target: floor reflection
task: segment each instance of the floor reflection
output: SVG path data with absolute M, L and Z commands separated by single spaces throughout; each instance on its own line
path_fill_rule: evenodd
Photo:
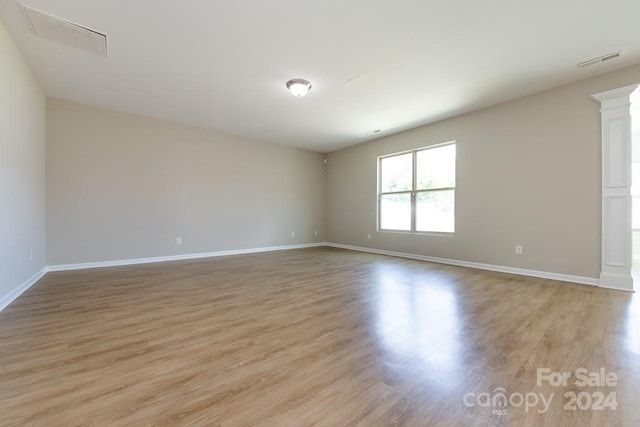
M 635 354 L 640 355 L 640 298 L 637 291 L 638 291 L 640 280 L 640 259 L 635 259 L 634 257 L 632 265 L 632 276 L 634 284 L 634 290 L 636 291 L 630 299 L 630 301 L 626 311 L 625 326 L 626 334 L 625 340 L 627 349 Z
M 630 299 L 625 315 L 625 321 L 624 330 L 626 331 L 625 342 L 627 350 L 636 354 L 636 355 L 640 355 L 640 298 L 636 292 Z
M 440 282 L 437 275 L 416 273 L 408 275 L 406 269 L 397 272 L 380 265 L 377 277 L 375 307 L 376 331 L 381 343 L 385 349 L 385 353 L 404 363 L 410 360 L 415 374 L 423 376 L 427 379 L 436 379 L 445 386 L 447 382 L 442 379 L 456 374 L 461 367 L 459 333 L 460 328 L 457 297 L 450 284 Z

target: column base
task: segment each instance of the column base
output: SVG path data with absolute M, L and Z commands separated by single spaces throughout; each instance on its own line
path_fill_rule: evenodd
M 631 275 L 602 272 L 600 276 L 600 287 L 631 292 L 634 292 L 633 285 L 633 279 Z

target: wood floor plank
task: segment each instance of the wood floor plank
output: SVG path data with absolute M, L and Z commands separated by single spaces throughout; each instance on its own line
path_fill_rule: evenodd
M 0 426 L 138 425 L 288 426 L 421 426 L 485 425 L 490 426 L 640 426 L 640 301 L 632 294 L 554 281 L 327 248 L 316 248 L 166 263 L 50 273 L 0 314 Z M 574 374 L 579 367 L 595 372 L 603 368 L 618 375 L 616 386 L 577 386 L 573 377 L 565 387 L 537 383 L 539 368 Z M 546 411 L 514 405 L 506 407 L 479 405 L 480 394 L 494 395 L 502 389 L 507 394 L 554 396 Z M 566 410 L 566 393 L 616 392 L 616 410 Z

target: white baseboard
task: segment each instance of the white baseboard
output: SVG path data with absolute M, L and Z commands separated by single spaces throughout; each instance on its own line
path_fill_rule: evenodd
M 473 262 L 442 258 L 399 252 L 382 250 L 370 248 L 331 243 L 326 244 L 331 247 L 378 254 L 419 260 L 424 261 L 479 269 L 513 274 L 554 280 L 596 286 L 600 286 L 599 279 L 540 271 L 517 268 Z
M 28 279 L 22 284 L 13 290 L 3 297 L 0 298 L 0 312 L 8 306 L 27 290 L 45 275 L 47 271 L 47 267 L 44 267 L 34 275 Z
M 66 271 L 84 269 L 108 267 L 153 263 L 204 258 L 247 254 L 263 252 L 286 250 L 307 248 L 323 246 L 327 246 L 326 242 L 290 245 L 269 247 L 254 248 L 197 253 L 175 255 L 145 258 L 130 259 L 107 261 L 71 264 L 55 265 L 47 266 L 47 271 L 55 272 L 56 271 Z
M 48 272 L 63 271 L 142 264 L 225 256 L 284 250 L 299 249 L 325 246 L 357 251 L 405 258 L 438 263 L 479 269 L 555 280 L 601 287 L 600 280 L 591 278 L 510 267 L 480 263 L 420 255 L 401 252 L 324 242 L 303 244 L 220 251 L 145 258 L 83 263 L 46 266 L 18 287 L 0 299 L 0 312 L 40 279 Z M 606 288 L 629 291 L 628 287 L 617 288 L 610 285 Z
M 301 244 L 281 246 L 255 248 L 198 253 L 156 257 L 96 262 L 46 266 L 37 273 L 11 292 L 0 299 L 0 312 L 14 301 L 48 272 L 65 271 L 96 268 L 131 265 L 162 262 L 224 256 L 248 254 L 253 253 L 285 250 L 327 246 L 327 242 L 318 242 L 320 243 Z

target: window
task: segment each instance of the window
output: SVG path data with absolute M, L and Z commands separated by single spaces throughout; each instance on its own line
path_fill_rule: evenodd
M 434 232 L 453 233 L 455 226 L 455 184 L 456 146 L 454 142 L 441 145 L 379 157 L 378 208 L 378 225 L 380 230 L 419 232 Z

